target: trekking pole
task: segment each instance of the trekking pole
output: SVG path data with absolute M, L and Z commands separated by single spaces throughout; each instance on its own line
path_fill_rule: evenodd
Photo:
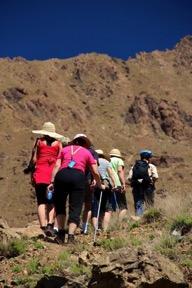
M 117 208 L 119 214 L 120 209 L 119 208 L 119 206 L 117 201 L 116 192 L 115 194 L 116 190 L 113 191 L 113 192 L 115 203 L 116 208 Z
M 101 205 L 101 203 L 103 191 L 101 189 L 99 203 L 98 207 L 97 216 L 97 220 L 95 228 L 94 235 L 93 245 L 95 246 L 96 244 L 96 240 L 97 232 L 99 224 L 99 217 Z

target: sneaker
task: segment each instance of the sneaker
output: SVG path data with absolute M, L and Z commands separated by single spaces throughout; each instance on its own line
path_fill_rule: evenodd
M 53 226 L 52 224 L 47 224 L 47 226 L 44 232 L 46 236 L 50 237 L 54 237 L 55 235 L 54 231 Z
M 88 231 L 85 231 L 81 230 L 81 234 L 84 235 L 88 235 Z
M 54 240 L 57 244 L 62 245 L 64 244 L 65 240 L 65 231 L 63 230 L 59 230 L 57 234 L 57 235 Z

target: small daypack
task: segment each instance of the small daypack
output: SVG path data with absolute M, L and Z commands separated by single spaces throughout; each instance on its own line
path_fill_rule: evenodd
M 138 185 L 144 186 L 145 187 L 150 185 L 151 183 L 151 178 L 150 178 L 148 170 L 149 170 L 149 164 L 145 161 L 141 160 L 137 160 L 135 163 L 135 165 L 133 167 L 133 173 L 131 181 L 131 185 L 133 186 Z

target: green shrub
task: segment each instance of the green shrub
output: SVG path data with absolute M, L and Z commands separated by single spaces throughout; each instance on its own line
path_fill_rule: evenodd
M 44 243 L 42 243 L 38 241 L 36 242 L 34 242 L 33 245 L 35 249 L 40 250 L 45 248 L 43 244 Z
M 69 267 L 70 266 L 71 258 L 70 260 L 71 254 L 69 251 L 66 250 L 61 253 L 60 254 L 58 257 L 58 269 L 61 270 Z
M 16 273 L 20 273 L 22 270 L 23 269 L 21 265 L 17 264 L 16 265 L 12 267 L 12 272 Z
M 15 277 L 12 282 L 15 283 L 13 284 L 17 286 L 24 287 L 19 285 L 23 285 L 27 283 L 28 281 L 28 279 L 27 278 L 22 276 L 17 276 L 19 277 Z
M 38 272 L 40 265 L 39 260 L 35 258 L 33 258 L 28 262 L 27 266 L 27 270 L 29 274 L 34 274 Z
M 183 260 L 181 264 L 181 265 L 186 267 L 192 269 L 192 259 L 187 258 Z
M 59 254 L 58 259 L 60 261 L 64 261 L 62 262 L 68 261 L 71 255 L 72 254 L 68 251 L 67 250 L 63 251 L 63 252 Z
M 147 223 L 152 223 L 158 221 L 162 219 L 162 212 L 159 210 L 155 208 L 151 208 L 147 210 L 146 210 L 143 216 L 143 221 Z
M 170 229 L 172 231 L 176 229 L 176 230 L 180 230 L 184 228 L 188 229 L 188 230 L 192 229 L 192 216 L 188 215 L 179 215 L 172 221 Z
M 160 252 L 161 254 L 166 256 L 172 260 L 176 260 L 177 258 L 177 253 L 176 246 L 178 242 L 177 238 L 174 237 L 169 235 L 169 236 L 161 238 L 161 239 L 158 245 L 156 245 L 156 250 Z
M 22 239 L 15 239 L 5 244 L 1 243 L 0 246 L 0 254 L 3 256 L 8 258 L 15 257 L 22 254 L 26 252 L 27 247 L 27 243 L 26 240 Z
M 116 238 L 112 239 L 104 239 L 99 242 L 99 246 L 100 244 L 105 250 L 109 251 L 116 250 L 118 249 L 126 246 L 128 242 L 127 243 L 127 239 L 123 238 Z
M 138 221 L 134 222 L 130 222 L 128 227 L 128 231 L 130 231 L 136 228 L 140 227 L 140 222 Z
M 130 241 L 132 246 L 136 247 L 141 246 L 142 242 L 141 240 L 136 237 L 130 237 Z
M 91 267 L 85 266 L 81 264 L 77 263 L 71 263 L 70 268 L 70 272 L 77 276 L 84 274 L 88 276 L 89 278 L 91 275 Z
M 42 268 L 42 273 L 45 275 L 49 276 L 55 273 L 56 270 L 57 272 L 58 267 L 58 263 L 54 263 L 47 265 L 43 267 Z

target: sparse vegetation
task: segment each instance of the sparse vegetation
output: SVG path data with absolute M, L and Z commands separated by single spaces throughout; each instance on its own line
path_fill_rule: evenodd
M 113 239 L 104 239 L 100 241 L 99 240 L 99 245 L 101 245 L 105 250 L 110 251 L 118 249 L 126 246 L 128 242 L 126 238 L 123 238 L 117 237 Z
M 42 273 L 45 275 L 49 276 L 53 274 L 57 271 L 58 267 L 58 263 L 51 263 L 51 264 L 43 266 L 42 269 Z
M 164 255 L 173 260 L 176 260 L 177 258 L 177 253 L 176 246 L 178 242 L 177 238 L 176 238 L 172 236 L 168 235 L 161 238 L 159 243 L 160 244 L 156 245 L 156 250 L 160 252 L 163 256 Z
M 130 231 L 134 229 L 139 227 L 140 226 L 140 222 L 138 221 L 134 222 L 130 222 L 128 227 L 128 231 Z
M 187 258 L 185 259 L 181 262 L 181 265 L 186 267 L 192 269 L 192 259 Z
M 142 240 L 136 237 L 132 237 L 134 236 L 130 237 L 130 242 L 132 246 L 137 247 L 142 245 Z
M 29 275 L 34 274 L 38 272 L 40 266 L 39 259 L 33 258 L 28 262 L 27 266 L 27 270 Z
M 75 276 L 84 275 L 88 276 L 89 278 L 91 275 L 91 267 L 87 266 L 85 266 L 81 264 L 75 262 L 71 264 L 70 267 L 70 272 L 74 274 Z
M 146 210 L 143 216 L 143 221 L 146 223 L 150 223 L 158 221 L 162 219 L 162 213 L 159 209 L 155 208 L 151 208 L 147 210 Z
M 4 244 L 5 243 L 0 243 L 0 255 L 1 255 L 8 258 L 15 257 L 19 255 L 24 253 L 26 251 L 27 247 L 27 241 L 23 239 L 14 239 L 16 240 L 11 240 L 11 241 Z
M 42 242 L 37 241 L 33 243 L 34 248 L 39 250 L 40 249 L 44 249 L 45 248 Z
M 16 273 L 20 273 L 22 270 L 22 266 L 19 264 L 17 264 L 12 267 L 12 272 Z
M 172 221 L 170 229 L 171 231 L 175 230 L 179 230 L 186 229 L 188 232 L 191 228 L 192 230 L 192 216 L 188 215 L 179 215 Z

